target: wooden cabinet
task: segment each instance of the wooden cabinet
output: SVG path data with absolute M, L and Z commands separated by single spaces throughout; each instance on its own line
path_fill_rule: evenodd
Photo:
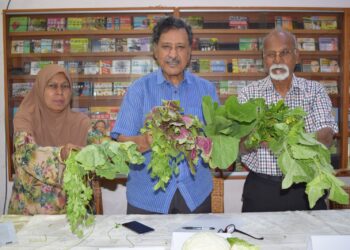
M 193 25 L 194 41 L 190 70 L 203 77 L 217 84 L 218 93 L 223 101 L 231 94 L 236 94 L 239 89 L 250 82 L 267 76 L 263 70 L 261 45 L 263 37 L 278 24 L 290 28 L 297 38 L 309 38 L 315 49 L 305 49 L 300 52 L 301 58 L 300 63 L 296 68 L 296 76 L 322 81 L 326 84 L 337 82 L 337 87 L 333 88 L 334 94 L 330 94 L 334 107 L 338 108 L 340 133 L 337 135 L 339 163 L 336 167 L 347 168 L 349 83 L 350 31 L 350 11 L 345 9 L 271 8 L 236 8 L 230 7 L 214 8 L 172 8 L 155 7 L 149 8 L 41 10 L 16 10 L 4 11 L 5 98 L 7 139 L 10 178 L 13 173 L 11 161 L 13 133 L 12 124 L 13 116 L 25 93 L 35 80 L 35 75 L 42 65 L 53 62 L 63 64 L 71 74 L 75 89 L 72 106 L 84 112 L 98 113 L 98 108 L 105 107 L 101 114 L 112 107 L 118 107 L 122 100 L 122 96 L 130 82 L 157 68 L 152 56 L 150 40 L 152 33 L 151 28 L 159 17 L 166 15 L 174 15 L 185 19 Z M 320 61 L 321 58 L 336 62 L 340 65 L 339 72 L 329 72 L 325 69 L 312 72 L 310 61 Z M 317 26 L 316 19 L 325 20 L 331 18 L 327 29 L 305 29 L 304 25 L 310 20 Z M 326 44 L 326 49 L 319 50 L 321 38 L 335 39 L 337 49 L 332 49 Z M 336 27 L 331 27 L 335 21 Z M 115 116 L 107 118 L 112 120 Z

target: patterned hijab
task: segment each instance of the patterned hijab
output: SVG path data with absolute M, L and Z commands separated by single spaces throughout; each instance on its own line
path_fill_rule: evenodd
M 27 132 L 33 136 L 37 144 L 41 146 L 62 146 L 68 143 L 70 143 L 81 146 L 86 146 L 87 134 L 90 127 L 90 119 L 84 114 L 71 111 L 70 105 L 67 105 L 63 111 L 58 113 L 51 111 L 47 106 L 44 99 L 45 88 L 47 84 L 53 76 L 59 73 L 63 73 L 66 77 L 72 89 L 72 82 L 69 76 L 63 67 L 53 64 L 47 66 L 39 72 L 32 89 L 23 100 L 14 118 L 14 132 L 22 131 Z

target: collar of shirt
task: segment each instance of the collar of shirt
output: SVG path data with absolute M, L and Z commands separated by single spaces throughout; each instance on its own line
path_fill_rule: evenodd
M 165 83 L 167 83 L 172 84 L 167 80 L 166 80 L 163 74 L 163 72 L 161 68 L 159 68 L 156 73 L 157 74 L 157 78 L 156 83 L 159 85 Z M 183 84 L 190 84 L 191 82 L 189 78 L 190 76 L 190 74 L 187 69 L 186 71 L 185 69 L 184 73 L 184 77 L 183 81 L 179 84 L 179 86 Z
M 293 93 L 294 90 L 302 91 L 305 90 L 305 86 L 302 82 L 302 81 L 297 80 L 300 79 L 293 74 L 292 81 L 292 86 L 288 93 Z M 276 92 L 275 88 L 274 87 L 270 76 L 268 76 L 263 80 L 263 85 L 262 83 L 261 88 L 267 90 Z

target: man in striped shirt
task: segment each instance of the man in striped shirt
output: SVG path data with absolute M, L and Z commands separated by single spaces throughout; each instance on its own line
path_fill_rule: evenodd
M 115 126 L 112 131 L 111 136 L 119 141 L 132 141 L 138 144 L 139 150 L 145 153 L 146 162 L 142 165 L 131 165 L 127 183 L 127 214 L 172 213 L 207 213 L 211 211 L 210 195 L 212 190 L 212 177 L 208 166 L 200 161 L 196 168 L 196 174 L 192 175 L 189 170 L 188 163 L 184 160 L 179 165 L 179 175 L 173 175 L 164 191 L 160 189 L 154 192 L 153 188 L 158 180 L 151 179 L 147 166 L 151 158 L 150 145 L 152 138 L 140 134 L 140 130 L 143 126 L 146 116 L 154 106 L 162 106 L 162 100 L 179 100 L 185 114 L 196 115 L 203 123 L 202 104 L 202 97 L 209 95 L 218 102 L 215 86 L 206 80 L 198 77 L 186 70 L 191 57 L 192 32 L 190 27 L 180 19 L 172 17 L 167 17 L 160 20 L 154 28 L 153 33 L 153 41 L 154 57 L 160 67 L 157 71 L 151 73 L 137 80 L 130 86 L 124 99 Z
M 265 69 L 269 74 L 266 78 L 252 83 L 240 91 L 238 99 L 242 102 L 246 102 L 251 98 L 264 98 L 267 104 L 277 103 L 280 99 L 284 99 L 285 104 L 290 108 L 301 107 L 308 113 L 305 119 L 305 128 L 307 132 L 316 132 L 317 139 L 328 147 L 332 145 L 333 135 L 338 129 L 334 118 L 331 113 L 332 104 L 329 97 L 325 90 L 318 82 L 312 81 L 297 77 L 293 74 L 294 68 L 299 58 L 299 53 L 297 49 L 295 36 L 289 32 L 282 30 L 273 30 L 264 38 L 263 45 L 263 57 Z M 293 185 L 288 189 L 281 189 L 282 177 L 282 173 L 277 164 L 277 159 L 269 149 L 265 145 L 261 145 L 257 150 L 251 151 L 247 151 L 241 142 L 242 162 L 246 164 L 250 171 L 245 181 L 242 199 L 243 203 L 242 212 L 274 211 L 297 210 L 305 210 L 309 209 L 308 201 L 305 192 L 305 183 Z M 316 204 L 314 209 L 326 209 L 326 204 L 323 197 Z

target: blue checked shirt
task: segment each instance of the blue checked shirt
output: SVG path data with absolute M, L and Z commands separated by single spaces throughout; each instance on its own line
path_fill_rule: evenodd
M 338 132 L 338 128 L 334 118 L 331 113 L 332 105 L 329 97 L 322 85 L 315 81 L 312 81 L 297 77 L 293 74 L 292 86 L 284 99 L 286 105 L 291 108 L 302 107 L 308 114 L 305 118 L 305 128 L 307 132 L 315 132 L 323 128 L 328 127 L 332 128 L 334 132 Z M 280 176 L 283 174 L 277 165 L 277 159 L 269 149 L 262 147 L 255 151 L 242 156 L 242 162 L 246 164 L 252 171 L 269 175 Z M 261 80 L 252 82 L 251 84 L 241 90 L 238 96 L 240 102 L 244 103 L 245 102 L 252 98 L 264 98 L 267 104 L 277 103 L 282 98 L 278 92 L 274 88 L 269 76 Z
M 214 101 L 219 102 L 216 92 L 215 86 L 206 80 L 198 77 L 185 70 L 184 79 L 178 86 L 174 86 L 165 79 L 160 69 L 137 80 L 129 87 L 120 109 L 115 126 L 112 131 L 111 136 L 115 138 L 120 134 L 127 136 L 134 136 L 140 134 L 140 129 L 143 127 L 146 116 L 154 106 L 158 106 L 162 105 L 162 100 L 179 100 L 185 114 L 196 115 L 203 123 L 202 104 L 202 97 L 208 95 L 212 97 Z M 153 188 L 157 181 L 151 179 L 147 166 L 150 160 L 151 152 L 144 153 L 146 159 L 144 164 L 140 165 L 131 165 L 127 183 L 127 197 L 128 203 L 136 207 L 150 211 L 160 213 L 167 213 L 176 190 L 178 188 L 191 212 L 202 203 L 210 194 L 212 190 L 212 177 L 208 165 L 204 164 L 200 161 L 196 168 L 196 173 L 194 176 L 190 173 L 188 165 L 186 161 L 181 162 L 179 166 L 180 173 L 177 176 L 173 175 L 168 184 L 165 191 L 162 190 L 154 191 Z

